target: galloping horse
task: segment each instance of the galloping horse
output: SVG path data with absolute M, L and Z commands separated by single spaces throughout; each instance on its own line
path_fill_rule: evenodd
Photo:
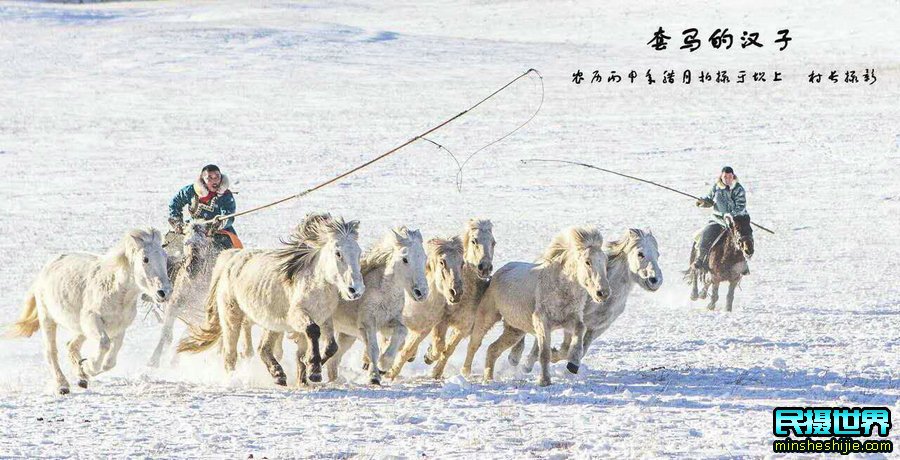
M 714 310 L 718 299 L 719 284 L 724 281 L 730 282 L 726 300 L 726 311 L 732 311 L 735 288 L 745 274 L 749 273 L 747 261 L 754 254 L 754 243 L 752 227 L 749 215 L 740 215 L 726 218 L 727 226 L 711 249 L 709 256 L 708 269 L 697 269 L 692 267 L 697 254 L 696 241 L 692 248 L 690 261 L 691 267 L 686 273 L 685 279 L 692 286 L 691 299 L 706 298 L 708 290 L 712 285 L 712 291 L 708 306 L 708 310 Z M 704 284 L 702 292 L 698 294 L 698 283 L 701 279 Z

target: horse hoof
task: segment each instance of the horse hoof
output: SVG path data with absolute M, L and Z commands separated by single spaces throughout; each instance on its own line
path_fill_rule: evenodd
M 434 360 L 429 357 L 427 354 L 423 359 L 425 364 L 428 365 L 429 365 L 433 364 Z
M 58 389 L 60 395 L 66 395 L 70 393 L 70 391 L 68 387 L 60 387 L 59 390 Z
M 381 383 L 379 378 L 370 378 L 369 383 L 369 384 L 373 385 L 380 386 Z
M 545 387 L 550 385 L 551 383 L 550 379 L 541 379 L 538 381 L 538 385 L 542 387 Z
M 87 389 L 88 387 L 88 382 L 86 379 L 82 379 L 77 382 L 77 384 L 78 386 L 84 389 Z
M 322 377 L 320 373 L 311 373 L 308 378 L 310 382 L 318 383 L 322 381 Z
M 578 374 L 579 369 L 579 365 L 569 362 L 566 367 L 569 372 L 573 374 Z
M 275 378 L 275 384 L 279 386 L 286 386 L 286 376 L 279 376 Z
M 691 301 L 695 301 L 699 299 L 699 296 L 695 294 L 691 294 L 690 299 Z
M 410 362 L 414 362 L 415 358 L 415 356 L 410 357 L 407 361 L 407 362 L 412 363 Z

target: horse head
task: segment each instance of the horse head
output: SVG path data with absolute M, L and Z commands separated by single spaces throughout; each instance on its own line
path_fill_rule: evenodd
M 467 224 L 462 236 L 465 262 L 475 268 L 478 277 L 484 280 L 489 279 L 493 270 L 492 260 L 496 243 L 492 233 L 492 223 L 488 220 L 482 220 L 472 219 Z
M 155 229 L 144 230 L 136 229 L 129 232 L 124 239 L 124 244 L 127 260 L 131 266 L 135 282 L 142 292 L 158 302 L 168 301 L 172 291 L 172 286 L 167 271 L 167 257 L 162 247 L 162 238 L 160 232 Z
M 607 272 L 609 257 L 603 249 L 603 238 L 600 230 L 593 227 L 584 228 L 575 226 L 564 233 L 570 247 L 562 253 L 564 257 L 569 259 L 565 266 L 575 266 L 575 277 L 579 285 L 586 290 L 593 301 L 601 303 L 610 296 L 611 290 Z
M 629 270 L 637 279 L 638 284 L 644 289 L 652 292 L 658 290 L 661 286 L 663 282 L 663 274 L 658 262 L 659 256 L 658 244 L 656 239 L 649 230 L 645 231 L 631 228 L 628 232 L 628 238 L 632 245 L 627 257 Z
M 402 279 L 406 294 L 415 301 L 424 301 L 429 292 L 428 283 L 425 273 L 426 262 L 427 258 L 423 244 L 423 239 L 419 230 L 410 230 L 406 227 L 392 230 L 393 242 L 393 248 L 391 258 L 392 262 L 388 264 L 387 270 Z
M 731 233 L 731 240 L 737 250 L 741 252 L 747 259 L 751 258 L 754 253 L 754 244 L 753 233 L 749 214 L 734 216 L 726 216 L 726 222 Z
M 428 261 L 426 267 L 426 273 L 429 277 L 431 282 L 450 304 L 457 304 L 461 299 L 463 292 L 463 283 L 462 272 L 464 261 L 462 244 L 458 236 L 449 239 L 433 238 L 427 242 Z

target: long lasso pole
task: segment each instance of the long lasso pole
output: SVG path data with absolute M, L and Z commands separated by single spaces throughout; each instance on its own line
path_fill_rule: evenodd
M 621 173 L 589 164 L 565 160 L 543 159 L 527 159 L 521 160 L 523 163 L 536 162 L 554 162 L 575 165 L 597 170 L 653 185 L 679 194 L 697 200 L 702 200 L 702 198 L 693 195 L 656 182 Z M 775 235 L 775 232 L 761 225 L 755 223 L 751 221 L 751 225 Z
M 389 156 L 420 139 L 436 131 L 473 110 L 498 94 L 522 78 L 532 73 L 540 75 L 538 71 L 532 68 L 513 79 L 500 88 L 489 95 L 463 111 L 396 147 L 370 160 L 300 193 L 283 198 L 264 205 L 259 206 L 243 211 L 227 215 L 216 216 L 215 220 L 220 221 L 241 216 L 274 206 L 287 201 L 300 198 L 336 182 Z

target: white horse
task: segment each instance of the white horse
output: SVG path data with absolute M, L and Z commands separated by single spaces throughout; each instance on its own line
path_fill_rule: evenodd
M 444 318 L 447 304 L 454 305 L 460 301 L 463 294 L 462 272 L 463 260 L 463 250 L 460 238 L 454 237 L 449 239 L 433 238 L 426 243 L 427 260 L 426 265 L 426 273 L 429 295 L 422 301 L 406 299 L 402 312 L 402 323 L 408 330 L 403 347 L 394 360 L 392 367 L 387 373 L 387 378 L 394 379 L 399 375 L 405 363 L 413 359 L 422 340 L 428 335 L 429 331 Z
M 148 363 L 149 367 L 158 367 L 162 356 L 173 340 L 173 330 L 175 321 L 180 317 L 188 324 L 200 324 L 205 312 L 200 308 L 192 308 L 203 304 L 208 291 L 215 261 L 221 251 L 215 244 L 213 239 L 208 232 L 208 226 L 201 223 L 192 223 L 188 228 L 183 241 L 182 258 L 170 261 L 169 273 L 173 283 L 173 294 L 164 307 L 163 324 L 159 341 Z
M 79 371 L 78 387 L 87 388 L 89 378 L 114 367 L 126 330 L 136 316 L 138 296 L 143 293 L 160 302 L 167 300 L 172 289 L 166 270 L 166 256 L 161 245 L 161 234 L 155 229 L 135 229 L 128 232 L 119 243 L 104 255 L 85 253 L 69 253 L 56 256 L 42 270 L 30 289 L 20 318 L 10 329 L 8 336 L 29 337 L 40 327 L 43 332 L 46 359 L 54 375 L 59 393 L 69 394 L 69 384 L 60 368 L 56 341 L 57 325 L 73 332 L 74 337 L 67 345 L 71 362 Z M 92 359 L 82 359 L 80 349 L 86 339 L 98 341 L 97 355 Z
M 431 330 L 432 343 L 425 357 L 426 365 L 435 362 L 431 376 L 436 379 L 442 378 L 446 364 L 461 341 L 470 335 L 475 319 L 476 311 L 482 297 L 487 288 L 493 268 L 492 262 L 496 243 L 492 231 L 492 223 L 488 220 L 471 219 L 466 225 L 460 237 L 464 249 L 463 284 L 463 295 L 458 305 L 447 305 L 445 318 Z M 451 333 L 449 341 L 444 340 L 449 327 Z
M 630 294 L 636 285 L 649 292 L 656 292 L 663 284 L 663 274 L 658 262 L 659 253 L 657 240 L 649 230 L 629 229 L 621 239 L 605 243 L 605 250 L 609 260 L 607 270 L 612 295 L 600 304 L 589 298 L 584 311 L 584 321 L 586 329 L 583 340 L 583 349 L 586 354 L 593 340 L 608 329 L 613 322 L 623 313 Z M 567 331 L 562 345 L 559 350 L 554 350 L 552 356 L 554 362 L 564 359 L 570 348 L 572 337 Z M 512 365 L 518 365 L 524 345 L 524 338 L 510 351 L 509 360 Z M 538 347 L 535 341 L 525 366 L 529 373 L 538 357 Z
M 224 365 L 227 372 L 234 371 L 237 355 L 237 342 L 245 317 L 265 329 L 259 355 L 278 385 L 286 385 L 285 373 L 272 352 L 274 343 L 281 340 L 285 333 L 296 332 L 302 336 L 298 343 L 298 385 L 321 381 L 322 358 L 319 351 L 320 325 L 330 320 L 340 300 L 356 300 L 363 295 L 365 288 L 360 268 L 360 249 L 358 243 L 358 221 L 345 222 L 328 214 L 311 214 L 297 227 L 284 248 L 272 250 L 231 249 L 222 253 L 214 268 L 211 287 L 207 300 L 207 321 L 205 327 L 192 329 L 190 337 L 179 343 L 178 352 L 199 352 L 209 348 L 221 338 L 224 342 Z
M 342 357 L 358 338 L 363 340 L 369 364 L 369 384 L 380 385 L 380 370 L 389 366 L 406 337 L 407 329 L 402 323 L 402 312 L 405 299 L 421 301 L 428 297 L 429 289 L 425 273 L 426 257 L 421 234 L 418 230 L 408 230 L 405 226 L 391 231 L 384 239 L 362 258 L 361 267 L 366 290 L 362 297 L 355 301 L 341 301 L 332 319 L 335 331 L 339 333 L 338 340 L 338 352 L 328 363 L 329 380 L 334 381 L 338 376 L 338 367 Z M 379 332 L 390 337 L 390 345 L 378 361 L 380 352 L 377 336 Z
M 494 365 L 498 356 L 521 339 L 526 332 L 537 336 L 542 370 L 538 385 L 545 386 L 551 383 L 549 372 L 550 354 L 550 336 L 553 329 L 562 327 L 575 337 L 569 352 L 567 369 L 573 373 L 577 373 L 582 355 L 582 340 L 585 330 L 582 313 L 588 297 L 600 303 L 610 296 L 610 286 L 607 276 L 607 256 L 602 247 L 602 235 L 598 229 L 591 227 L 572 227 L 557 234 L 538 263 L 510 262 L 495 273 L 478 309 L 463 369 L 463 375 L 469 375 L 473 358 L 485 335 L 497 321 L 503 320 L 504 326 L 503 334 L 487 349 L 484 377 L 486 381 L 493 380 Z

